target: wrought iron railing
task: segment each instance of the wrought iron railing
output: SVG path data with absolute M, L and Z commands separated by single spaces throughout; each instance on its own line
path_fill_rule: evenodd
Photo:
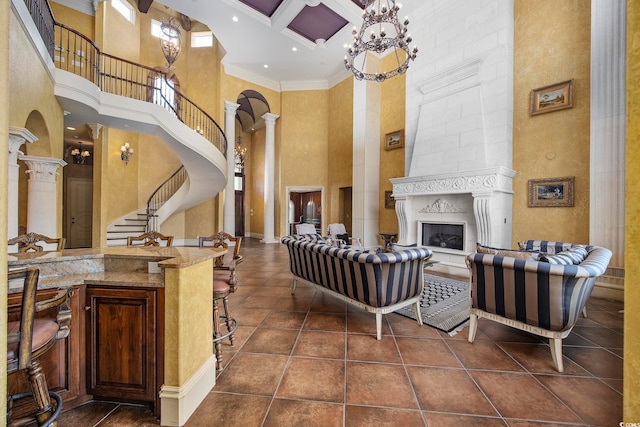
M 147 221 L 147 231 L 157 231 L 157 210 L 176 193 L 186 180 L 188 175 L 182 165 L 176 172 L 159 186 L 147 201 L 146 211 Z
M 162 69 L 155 69 L 104 53 L 87 37 L 66 25 L 56 22 L 47 0 L 24 0 L 27 6 L 42 38 L 57 68 L 73 73 L 90 81 L 104 92 L 156 104 L 169 111 L 172 115 L 211 142 L 226 156 L 227 140 L 221 128 L 209 115 L 183 94 L 168 80 Z

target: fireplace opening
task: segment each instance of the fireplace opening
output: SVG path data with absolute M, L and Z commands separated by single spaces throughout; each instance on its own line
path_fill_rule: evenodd
M 464 237 L 465 225 L 462 223 L 432 223 L 422 222 L 422 245 L 457 250 L 464 250 Z

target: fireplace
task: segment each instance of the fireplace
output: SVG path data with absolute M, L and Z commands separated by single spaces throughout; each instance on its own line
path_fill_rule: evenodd
M 419 240 L 423 246 L 429 246 L 443 249 L 447 249 L 463 251 L 464 248 L 466 223 L 432 222 L 420 222 L 419 228 L 420 232 Z

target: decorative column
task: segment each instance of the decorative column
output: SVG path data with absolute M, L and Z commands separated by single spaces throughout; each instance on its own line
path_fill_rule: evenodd
M 31 156 L 21 156 L 20 159 L 24 161 L 30 169 L 25 172 L 29 175 L 28 186 L 28 198 L 27 231 L 34 232 L 45 235 L 49 237 L 58 237 L 57 226 L 57 188 L 56 177 L 58 176 L 57 169 L 66 165 L 67 163 L 60 159 Z
M 265 183 L 264 188 L 264 223 L 263 238 L 260 242 L 267 243 L 277 243 L 278 241 L 274 236 L 275 210 L 274 202 L 275 192 L 275 124 L 280 115 L 270 113 L 266 113 L 261 117 L 265 120 L 266 130 L 264 179 Z
M 227 139 L 227 148 L 226 152 L 227 164 L 227 181 L 225 191 L 223 214 L 223 230 L 230 235 L 235 235 L 235 188 L 234 184 L 235 180 L 235 131 L 236 111 L 241 105 L 229 101 L 225 101 L 225 132 Z
M 381 91 L 380 84 L 376 82 L 360 81 L 354 80 L 353 143 L 353 167 L 352 234 L 356 237 L 361 237 L 364 246 L 369 247 L 378 244 L 379 222 L 379 175 L 380 153 L 380 119 Z
M 612 251 L 613 255 L 609 266 L 613 273 L 612 276 L 623 278 L 625 238 L 625 195 L 626 85 L 626 11 L 627 1 L 591 0 L 591 95 L 590 106 L 591 110 L 590 131 L 590 212 L 589 243 L 606 247 Z M 623 279 L 619 279 L 619 283 L 613 285 L 621 292 Z
M 8 168 L 8 209 L 7 218 L 8 232 L 7 236 L 9 239 L 18 236 L 18 216 L 19 170 L 19 166 L 17 162 L 18 158 L 24 154 L 18 149 L 25 143 L 33 143 L 39 139 L 25 128 L 20 128 L 9 126 L 9 145 Z

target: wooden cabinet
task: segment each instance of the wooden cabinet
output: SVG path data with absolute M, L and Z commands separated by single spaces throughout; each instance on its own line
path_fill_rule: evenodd
M 98 398 L 113 398 L 119 400 L 157 402 L 159 387 L 162 383 L 162 360 L 158 358 L 158 347 L 164 343 L 159 334 L 162 317 L 157 315 L 157 310 L 162 307 L 162 289 L 149 289 L 95 286 L 88 285 L 86 290 L 87 330 L 87 357 L 88 393 Z

